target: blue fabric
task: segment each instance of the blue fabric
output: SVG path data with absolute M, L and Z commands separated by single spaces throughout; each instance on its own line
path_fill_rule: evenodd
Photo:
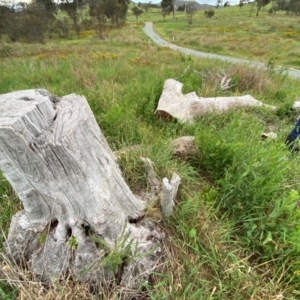
M 300 118 L 299 118 L 293 129 L 289 135 L 290 136 L 294 138 L 297 138 L 300 134 Z

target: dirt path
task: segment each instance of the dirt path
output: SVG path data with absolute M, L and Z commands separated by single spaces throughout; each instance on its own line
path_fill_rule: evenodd
M 160 46 L 164 47 L 168 47 L 173 50 L 189 55 L 201 58 L 217 59 L 223 61 L 239 64 L 248 64 L 248 65 L 260 68 L 267 68 L 267 65 L 264 63 L 234 58 L 230 57 L 221 55 L 207 53 L 189 49 L 175 45 L 164 40 L 158 35 L 153 31 L 153 22 L 146 22 L 143 30 L 147 36 Z M 284 69 L 280 67 L 276 67 L 275 70 L 284 74 L 287 74 L 292 77 L 296 78 L 300 78 L 300 70 L 290 68 Z

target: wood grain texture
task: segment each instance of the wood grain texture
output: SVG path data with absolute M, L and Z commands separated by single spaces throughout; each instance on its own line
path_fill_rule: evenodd
M 12 220 L 6 244 L 6 252 L 17 261 L 28 260 L 33 270 L 43 280 L 67 274 L 71 270 L 79 277 L 95 282 L 101 277 L 112 277 L 111 273 L 100 268 L 86 272 L 81 271 L 103 258 L 103 254 L 89 238 L 85 228 L 104 241 L 109 247 L 113 247 L 116 241 L 124 231 L 130 235 L 134 231 L 128 221 L 140 217 L 146 206 L 146 202 L 134 196 L 125 182 L 111 150 L 97 123 L 85 98 L 74 94 L 68 95 L 61 98 L 55 97 L 45 90 L 26 90 L 0 95 L 0 168 L 18 195 L 24 206 L 24 211 L 17 213 Z M 145 237 L 136 235 L 131 237 L 137 244 L 152 233 L 146 228 L 135 229 L 145 233 Z M 75 255 L 68 241 L 71 236 L 75 237 L 77 242 Z M 41 245 L 39 236 L 46 230 L 46 238 Z M 153 247 L 149 241 L 147 251 Z
M 183 122 L 191 122 L 195 117 L 199 117 L 209 113 L 220 113 L 232 109 L 239 109 L 244 107 L 259 106 L 263 106 L 272 109 L 276 108 L 273 106 L 267 105 L 257 100 L 250 95 L 239 96 L 235 97 L 214 97 L 208 98 L 198 97 L 194 91 L 185 95 L 182 94 L 182 83 L 179 82 L 173 79 L 166 79 L 159 101 L 157 108 L 155 112 L 157 115 L 167 119 L 171 117 L 175 118 Z
M 180 176 L 174 172 L 170 181 L 166 178 L 163 178 L 162 187 L 162 195 L 160 201 L 161 206 L 163 215 L 166 217 L 168 217 L 172 215 L 175 204 L 175 200 L 177 193 L 181 180 Z

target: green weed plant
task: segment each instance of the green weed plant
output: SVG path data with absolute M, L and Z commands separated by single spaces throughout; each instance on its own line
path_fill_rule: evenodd
M 261 262 L 273 261 L 280 268 L 285 262 L 287 258 L 293 263 L 290 267 L 293 272 L 298 268 L 299 261 L 298 257 L 299 245 L 299 212 L 298 203 L 300 199 L 298 190 L 289 188 L 291 172 L 295 171 L 293 157 L 286 149 L 283 143 L 271 141 L 264 141 L 260 139 L 260 134 L 263 130 L 261 122 L 248 114 L 235 112 L 226 117 L 219 119 L 219 126 L 211 127 L 209 123 L 202 122 L 196 133 L 200 154 L 199 163 L 212 177 L 217 185 L 218 194 L 215 206 L 220 215 L 225 214 L 234 224 L 235 233 L 239 236 L 240 243 L 250 250 Z

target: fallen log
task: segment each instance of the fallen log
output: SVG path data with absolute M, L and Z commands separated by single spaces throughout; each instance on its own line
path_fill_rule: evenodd
M 269 105 L 267 105 L 257 100 L 250 95 L 235 97 L 218 97 L 206 98 L 198 97 L 194 91 L 185 95 L 182 94 L 182 83 L 179 82 L 173 79 L 166 79 L 158 104 L 155 114 L 165 119 L 169 119 L 171 117 L 175 118 L 182 122 L 193 121 L 194 117 L 199 117 L 211 113 L 221 113 L 231 109 L 238 109 L 246 107 L 264 107 L 272 109 L 276 109 L 276 107 Z

